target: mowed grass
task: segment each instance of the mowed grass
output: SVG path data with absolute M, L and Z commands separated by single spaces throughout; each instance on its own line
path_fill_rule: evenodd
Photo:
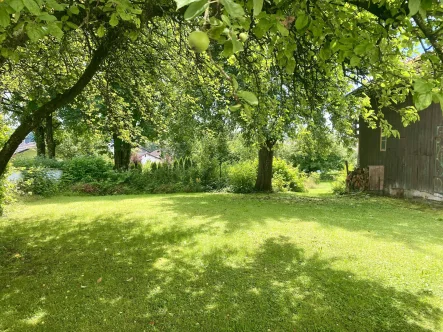
M 0 331 L 443 331 L 443 211 L 436 207 L 383 198 L 365 197 L 310 197 L 286 194 L 264 195 L 195 194 L 100 197 L 59 197 L 16 205 L 0 222 Z

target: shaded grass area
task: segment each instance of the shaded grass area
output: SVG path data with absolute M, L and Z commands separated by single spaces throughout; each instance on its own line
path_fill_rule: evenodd
M 113 197 L 61 197 L 17 205 L 0 223 L 0 331 L 442 331 L 443 311 L 443 211 L 435 207 L 383 198 L 363 197 L 309 197 L 291 194 L 263 195 L 193 194 Z

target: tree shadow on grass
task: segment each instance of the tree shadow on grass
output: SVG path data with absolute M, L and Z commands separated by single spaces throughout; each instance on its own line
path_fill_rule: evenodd
M 422 244 L 435 244 L 443 246 L 443 211 L 419 210 L 409 209 L 406 203 L 399 203 L 395 200 L 391 199 L 368 197 L 319 198 L 309 197 L 300 197 L 288 195 L 270 195 L 216 195 L 172 196 L 164 200 L 165 208 L 192 219 L 198 216 L 226 222 L 226 232 L 233 232 L 253 226 L 263 224 L 268 221 L 285 222 L 292 220 L 303 222 L 316 222 L 325 227 L 339 227 L 350 231 L 363 232 L 367 236 L 374 237 L 401 242 L 413 248 L 417 248 Z
M 87 224 L 79 224 L 74 216 L 37 223 L 21 223 L 2 230 L 0 249 L 0 308 L 0 328 L 18 331 L 269 331 L 422 331 L 439 329 L 442 312 L 426 303 L 416 295 L 384 287 L 376 282 L 359 279 L 350 272 L 331 269 L 331 262 L 315 256 L 308 257 L 285 237 L 270 238 L 247 260 L 234 265 L 229 258 L 236 257 L 237 252 L 229 247 L 219 247 L 206 254 L 186 252 L 196 244 L 196 235 L 209 231 L 205 225 L 182 227 L 176 224 L 169 228 L 155 230 L 140 220 L 125 220 L 123 215 L 104 215 Z
M 188 278 L 172 273 L 174 282 L 181 278 L 181 284 L 185 285 L 179 298 L 192 301 L 202 312 L 195 322 L 205 331 L 221 330 L 242 331 L 362 331 L 421 331 L 438 329 L 441 323 L 442 311 L 424 303 L 415 295 L 382 286 L 375 282 L 357 279 L 352 273 L 332 269 L 329 262 L 316 257 L 305 257 L 304 252 L 292 244 L 284 237 L 268 239 L 249 264 L 234 267 L 225 264 L 224 252 L 215 252 L 205 257 L 205 271 L 192 273 L 193 269 L 192 265 L 187 264 Z M 160 318 L 158 324 L 165 324 L 165 331 L 170 326 Z M 187 328 L 186 324 L 181 324 L 179 330 Z M 177 262 L 175 266 L 180 266 L 183 262 Z M 162 287 L 168 288 L 169 283 Z M 427 327 L 420 326 L 423 322 Z

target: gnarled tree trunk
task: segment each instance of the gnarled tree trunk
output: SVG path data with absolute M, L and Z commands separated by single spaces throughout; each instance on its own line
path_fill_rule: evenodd
M 267 140 L 265 144 L 260 148 L 259 153 L 259 160 L 257 177 L 255 186 L 255 190 L 261 192 L 268 192 L 272 191 L 272 177 L 273 169 L 272 171 L 273 157 L 273 148 L 275 143 L 271 140 Z
M 48 158 L 53 159 L 55 158 L 55 147 L 56 147 L 53 135 L 53 118 L 52 114 L 51 114 L 46 117 L 46 140 L 47 154 Z
M 117 134 L 113 134 L 114 144 L 114 169 L 122 171 L 128 170 L 129 168 L 130 159 L 131 155 L 131 144 L 122 140 L 123 139 L 119 138 Z
M 40 157 L 46 157 L 46 153 L 45 134 L 45 129 L 42 123 L 39 123 L 39 124 L 35 130 L 34 133 L 37 151 L 37 156 Z
M 104 59 L 106 58 L 112 47 L 116 47 L 118 38 L 123 35 L 122 33 L 117 30 L 112 30 L 94 53 L 90 63 L 85 69 L 83 73 L 75 84 L 69 89 L 58 95 L 53 99 L 43 105 L 31 114 L 22 120 L 21 124 L 17 127 L 3 147 L 0 151 L 0 175 L 4 174 L 7 164 L 20 144 L 32 130 L 36 128 L 40 122 L 59 108 L 65 106 L 71 102 L 80 94 L 96 73 Z

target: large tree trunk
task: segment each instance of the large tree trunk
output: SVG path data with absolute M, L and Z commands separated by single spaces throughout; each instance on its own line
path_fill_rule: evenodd
M 272 177 L 273 169 L 272 171 L 273 155 L 273 148 L 275 143 L 269 140 L 264 144 L 259 151 L 259 161 L 257 177 L 255 186 L 255 190 L 261 192 L 268 192 L 272 191 Z
M 17 127 L 3 147 L 0 152 L 0 176 L 4 174 L 7 165 L 12 156 L 19 145 L 32 130 L 37 127 L 38 124 L 57 109 L 66 105 L 73 101 L 83 90 L 93 77 L 99 68 L 99 67 L 110 51 L 110 49 L 118 44 L 117 40 L 123 34 L 113 29 L 94 53 L 90 63 L 85 69 L 83 73 L 78 80 L 72 87 L 40 107 L 32 114 L 23 119 L 20 125 Z
M 53 159 L 55 158 L 55 147 L 56 147 L 53 135 L 53 118 L 52 114 L 51 114 L 46 117 L 46 140 L 47 152 L 48 158 Z
M 34 132 L 35 139 L 37 151 L 37 156 L 40 157 L 46 157 L 46 153 L 45 134 L 45 129 L 42 123 L 40 123 L 37 127 Z
M 131 144 L 122 140 L 123 139 L 119 138 L 117 134 L 113 134 L 114 144 L 114 169 L 121 171 L 125 171 L 129 169 L 129 166 L 131 154 Z

